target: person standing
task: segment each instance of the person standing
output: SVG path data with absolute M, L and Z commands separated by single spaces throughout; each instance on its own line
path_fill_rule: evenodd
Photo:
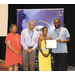
M 18 71 L 18 63 L 21 64 L 22 67 L 22 59 L 21 46 L 21 42 L 20 44 L 21 40 L 21 36 L 17 33 L 16 34 L 17 30 L 17 25 L 15 24 L 11 24 L 10 28 L 9 29 L 10 33 L 6 36 L 5 42 L 6 44 L 6 48 L 5 61 L 5 66 L 8 66 L 8 70 L 10 71 L 14 71 L 12 70 L 17 71 Z
M 34 28 L 34 22 L 33 21 L 29 21 L 28 28 L 23 30 L 21 33 L 21 42 L 23 49 L 22 56 L 23 54 L 22 58 L 23 56 L 23 71 L 28 71 L 29 65 L 29 61 L 30 63 L 30 71 L 34 71 L 35 63 L 36 53 L 36 49 L 38 46 L 38 36 L 39 38 L 38 30 L 37 32 Z
M 59 71 L 59 61 L 60 63 L 61 71 L 67 71 L 67 64 L 68 66 L 67 61 L 67 52 L 68 54 L 67 47 L 67 42 L 71 41 L 70 40 L 70 35 L 67 29 L 63 27 L 60 26 L 61 23 L 59 19 L 55 19 L 54 21 L 54 25 L 55 27 L 51 32 L 51 38 L 52 40 L 56 40 L 57 42 L 57 48 L 56 49 L 52 49 L 52 51 L 54 59 L 54 71 Z
M 43 35 L 39 37 L 38 43 L 39 47 L 39 51 L 38 55 L 39 61 L 39 71 L 51 71 L 51 57 L 50 50 L 45 48 L 46 47 L 45 43 L 46 45 L 46 40 L 50 40 L 50 38 L 51 37 L 47 36 L 48 31 L 47 27 L 43 27 L 45 28 L 42 28 L 42 31 Z

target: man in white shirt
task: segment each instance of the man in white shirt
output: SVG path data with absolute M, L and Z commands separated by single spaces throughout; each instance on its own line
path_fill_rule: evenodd
M 21 42 L 23 49 L 22 53 L 23 63 L 23 71 L 28 71 L 29 65 L 29 61 L 30 63 L 30 71 L 34 71 L 35 63 L 36 53 L 36 49 L 38 45 L 38 40 L 39 36 L 38 32 L 34 29 L 34 22 L 33 21 L 29 21 L 28 27 L 30 28 L 24 29 L 21 33 Z

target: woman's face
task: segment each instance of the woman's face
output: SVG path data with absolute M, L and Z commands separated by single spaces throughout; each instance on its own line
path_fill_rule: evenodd
M 47 35 L 48 31 L 47 28 L 44 28 L 43 33 L 43 35 Z
M 12 34 L 13 33 L 16 33 L 17 31 L 17 27 L 15 26 L 14 25 L 11 29 Z

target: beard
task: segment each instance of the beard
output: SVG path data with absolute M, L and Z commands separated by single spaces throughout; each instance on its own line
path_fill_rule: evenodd
M 55 28 L 57 29 L 60 28 L 60 25 L 56 26 L 55 24 Z

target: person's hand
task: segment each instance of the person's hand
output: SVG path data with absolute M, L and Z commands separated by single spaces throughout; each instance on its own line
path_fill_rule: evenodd
M 49 54 L 50 53 L 46 54 L 46 57 L 50 56 L 49 55 Z
M 46 54 L 42 55 L 45 57 L 48 57 L 48 55 Z
M 23 52 L 20 50 L 19 53 L 20 54 Z
M 30 49 L 28 48 L 27 48 L 27 49 L 28 54 Z
M 28 47 L 27 52 L 30 53 L 34 50 L 33 49 L 29 49 Z
M 49 52 L 48 54 L 43 54 L 44 57 L 48 57 L 49 56 Z
M 15 51 L 16 54 L 19 55 L 23 52 L 21 50 L 19 51 Z
M 60 43 L 61 43 L 61 40 L 59 39 L 55 40 Z
M 30 53 L 34 50 L 32 49 L 30 49 L 29 52 Z

